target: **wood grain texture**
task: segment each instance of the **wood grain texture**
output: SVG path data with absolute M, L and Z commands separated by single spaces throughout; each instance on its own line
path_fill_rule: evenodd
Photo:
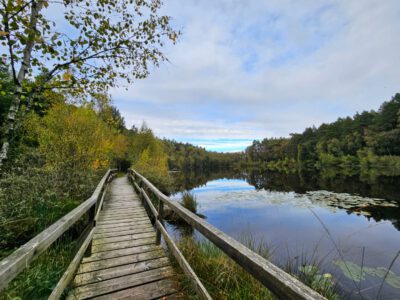
M 155 244 L 156 232 L 141 201 L 125 176 L 116 179 L 110 184 L 108 195 L 103 201 L 102 210 L 98 215 L 92 241 L 91 256 L 83 258 L 73 280 L 72 288 L 66 299 L 84 299 L 100 297 L 98 299 L 153 299 L 171 295 L 180 295 L 177 281 L 169 260 L 163 248 Z

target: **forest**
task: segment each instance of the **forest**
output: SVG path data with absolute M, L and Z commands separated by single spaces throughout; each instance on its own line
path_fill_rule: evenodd
M 260 141 L 255 141 L 245 151 L 245 159 L 240 162 L 239 167 L 250 166 L 275 170 L 294 170 L 298 169 L 309 170 L 318 170 L 328 168 L 335 168 L 344 173 L 352 173 L 367 172 L 372 169 L 378 170 L 383 175 L 400 175 L 400 96 L 398 92 L 392 99 L 383 103 L 378 110 L 364 111 L 356 114 L 352 117 L 340 118 L 335 122 L 307 128 L 300 134 L 291 134 L 289 138 L 266 138 Z

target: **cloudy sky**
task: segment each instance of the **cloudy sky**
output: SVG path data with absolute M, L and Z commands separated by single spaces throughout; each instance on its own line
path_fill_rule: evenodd
M 158 136 L 192 143 L 217 151 L 232 151 L 244 149 L 255 138 L 287 136 L 293 132 L 300 132 L 306 127 L 331 121 L 364 110 L 377 109 L 379 105 L 400 90 L 400 0 L 270 0 L 266 1 L 248 0 L 164 0 L 163 13 L 173 16 L 173 25 L 183 33 L 176 46 L 169 46 L 164 50 L 170 61 L 154 71 L 147 80 L 138 81 L 127 90 L 122 88 L 111 91 L 114 102 L 125 118 L 128 126 L 141 124 L 144 119 Z

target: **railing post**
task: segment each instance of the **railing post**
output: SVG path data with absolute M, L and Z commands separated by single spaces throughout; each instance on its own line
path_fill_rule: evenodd
M 157 199 L 159 200 L 158 207 L 158 214 L 157 219 L 160 223 L 163 227 L 164 226 L 163 217 L 164 205 L 163 201 L 159 198 Z M 156 228 L 156 243 L 158 246 L 161 242 L 161 231 L 159 227 L 157 225 Z

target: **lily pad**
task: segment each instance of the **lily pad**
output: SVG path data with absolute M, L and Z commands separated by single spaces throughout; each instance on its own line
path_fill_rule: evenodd
M 362 280 L 365 280 L 366 275 L 379 278 L 385 278 L 385 282 L 391 286 L 395 288 L 400 288 L 400 276 L 388 269 L 383 267 L 375 267 L 377 268 L 369 267 L 363 267 L 363 270 L 360 266 L 353 262 L 337 260 L 332 263 L 338 266 L 346 277 L 354 281 L 359 282 Z

